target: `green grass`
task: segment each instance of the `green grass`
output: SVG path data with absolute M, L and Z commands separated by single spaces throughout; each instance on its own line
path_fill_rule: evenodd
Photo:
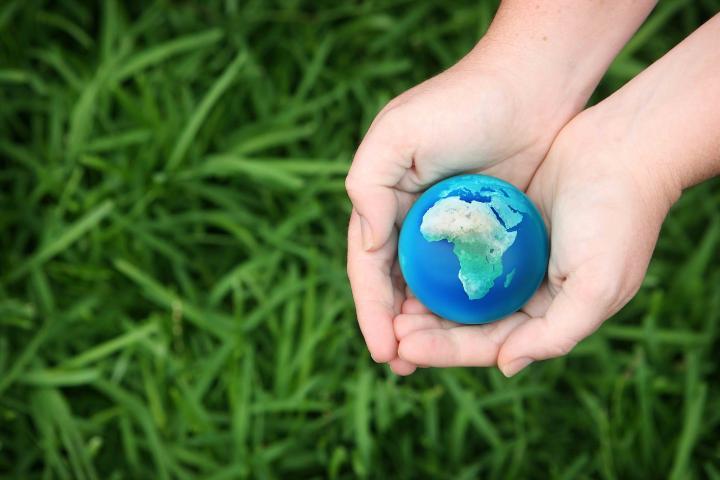
M 673 210 L 665 226 L 645 284 L 635 300 L 567 358 L 545 362 L 508 381 L 494 369 L 423 370 L 404 380 L 370 361 L 357 328 L 344 269 L 345 229 L 349 208 L 342 181 L 357 141 L 379 108 L 393 96 L 455 62 L 485 30 L 496 6 L 493 2 L 378 0 L 364 3 L 248 0 L 156 2 L 5 0 L 0 11 L 0 478 L 167 478 L 446 478 L 450 479 L 593 478 L 720 478 L 720 189 L 715 181 L 690 190 Z M 664 1 L 609 71 L 594 98 L 599 99 L 616 89 L 720 8 L 718 1 Z

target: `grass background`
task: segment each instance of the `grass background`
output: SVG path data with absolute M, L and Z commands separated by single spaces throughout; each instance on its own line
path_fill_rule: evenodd
M 720 189 L 714 181 L 689 190 L 669 216 L 643 288 L 631 304 L 566 358 L 545 362 L 508 381 L 493 369 L 423 370 L 404 380 L 370 361 L 358 330 L 344 270 L 345 228 L 349 208 L 342 182 L 355 146 L 377 110 L 394 95 L 448 66 L 467 51 L 488 26 L 496 7 L 495 2 L 378 0 L 364 2 L 231 0 L 155 2 L 6 0 L 0 6 L 0 478 L 30 478 L 378 478 L 720 478 Z M 663 1 L 609 71 L 594 98 L 599 100 L 643 69 L 720 8 L 720 1 Z

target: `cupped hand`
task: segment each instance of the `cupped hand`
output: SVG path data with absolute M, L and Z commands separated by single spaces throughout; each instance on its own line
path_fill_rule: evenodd
M 632 298 L 641 285 L 665 215 L 681 192 L 643 161 L 646 151 L 639 151 L 629 132 L 633 131 L 632 121 L 618 121 L 608 106 L 601 104 L 580 114 L 561 131 L 548 154 L 529 185 L 528 194 L 539 208 L 551 234 L 551 250 L 547 280 L 522 310 L 498 322 L 479 326 L 462 326 L 433 316 L 415 298 L 406 299 L 394 323 L 399 345 L 399 358 L 411 364 L 433 366 L 497 366 L 510 377 L 533 361 L 565 355 L 581 340 L 593 332 Z M 633 119 L 632 112 L 623 112 L 622 118 Z
M 372 358 L 378 362 L 389 362 L 395 373 L 408 374 L 415 369 L 414 355 L 398 358 L 398 345 L 393 324 L 407 298 L 404 283 L 397 264 L 397 230 L 417 194 L 440 179 L 462 172 L 480 172 L 501 178 L 525 190 L 558 131 L 582 103 L 561 101 L 562 92 L 555 92 L 535 76 L 515 69 L 513 75 L 478 48 L 452 68 L 404 93 L 389 103 L 376 117 L 358 149 L 346 180 L 346 187 L 353 206 L 348 235 L 348 271 L 360 326 Z

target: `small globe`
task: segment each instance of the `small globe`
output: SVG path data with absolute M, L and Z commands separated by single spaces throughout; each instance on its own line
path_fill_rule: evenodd
M 444 318 L 466 324 L 479 324 L 494 321 L 515 312 L 525 304 L 541 284 L 547 270 L 549 251 L 547 231 L 539 212 L 527 196 L 511 184 L 490 176 L 470 174 L 448 178 L 432 186 L 419 197 L 406 216 L 401 229 L 399 244 L 399 262 L 404 277 L 410 289 L 421 302 L 434 313 Z

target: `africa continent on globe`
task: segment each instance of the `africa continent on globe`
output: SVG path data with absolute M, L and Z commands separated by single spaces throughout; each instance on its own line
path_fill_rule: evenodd
M 425 213 L 421 226 L 421 232 L 428 241 L 447 240 L 455 245 L 453 251 L 460 263 L 459 278 L 470 299 L 478 299 L 484 297 L 492 287 L 496 279 L 503 274 L 502 258 L 508 248 L 514 243 L 517 233 L 510 230 L 521 222 L 523 217 L 519 212 L 520 205 L 514 210 L 508 205 L 508 199 L 495 192 L 488 192 L 491 199 L 488 203 L 476 201 L 465 202 L 458 197 L 448 197 L 440 200 Z M 512 278 L 514 270 L 507 274 L 505 284 L 506 289 Z
M 463 323 L 483 323 L 503 317 L 519 309 L 535 291 L 544 277 L 548 258 L 548 243 L 545 228 L 537 209 L 524 194 L 511 185 L 496 178 L 480 175 L 464 175 L 444 180 L 427 190 L 415 203 L 404 221 L 400 237 L 399 254 L 400 265 L 407 284 L 420 301 L 432 311 L 445 318 Z

